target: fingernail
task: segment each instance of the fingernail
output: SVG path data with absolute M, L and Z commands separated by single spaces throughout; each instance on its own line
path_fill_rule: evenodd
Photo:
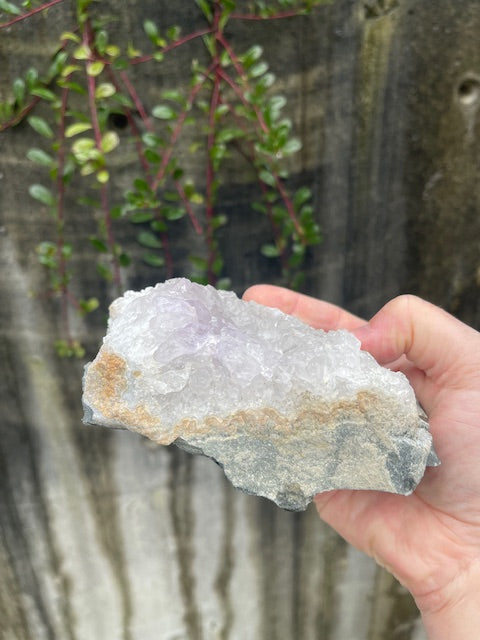
M 353 330 L 353 334 L 363 343 L 371 334 L 371 328 L 369 324 L 368 323 L 366 324 L 361 326 Z

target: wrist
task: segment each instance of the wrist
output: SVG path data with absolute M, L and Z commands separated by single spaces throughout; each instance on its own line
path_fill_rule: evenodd
M 422 615 L 422 618 L 429 640 L 450 640 L 454 638 L 465 640 L 477 640 L 479 636 L 480 620 L 480 560 L 470 564 L 465 570 L 442 589 L 434 592 L 415 597 L 415 599 Z

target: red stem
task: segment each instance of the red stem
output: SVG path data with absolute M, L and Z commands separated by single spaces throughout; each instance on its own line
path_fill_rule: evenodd
M 212 33 L 212 27 L 207 29 L 203 29 L 187 35 L 173 42 L 161 49 L 155 53 L 160 53 L 164 54 L 194 39 L 201 37 L 210 33 Z M 153 53 L 130 60 L 130 64 L 134 65 L 149 61 L 155 58 Z
M 305 239 L 304 238 L 304 232 L 298 222 L 295 212 L 293 204 L 278 174 L 273 173 L 275 180 L 275 184 L 277 189 L 280 194 L 285 205 L 288 213 L 301 240 Z
M 180 182 L 176 181 L 175 184 L 178 193 L 182 201 L 189 216 L 193 226 L 197 234 L 201 235 L 203 234 L 203 230 L 200 224 L 186 195 L 183 187 Z
M 213 69 L 215 65 L 213 63 L 206 71 L 202 80 L 193 86 L 187 100 L 187 105 L 178 117 L 176 125 L 172 133 L 169 144 L 169 148 L 165 150 L 162 160 L 161 166 L 159 168 L 152 185 L 152 189 L 156 190 L 163 179 L 164 178 L 166 169 L 172 155 L 174 147 L 182 130 L 186 118 L 192 106 L 194 101 L 204 84 L 209 74 Z
M 222 69 L 219 69 L 219 73 L 223 79 L 233 90 L 239 98 L 245 107 L 253 109 L 257 118 L 258 123 L 261 129 L 265 133 L 269 134 L 269 129 L 261 113 L 257 107 L 248 102 L 243 91 L 235 82 L 231 76 Z
M 68 102 L 69 88 L 64 88 L 62 93 L 60 113 L 59 134 L 57 189 L 58 193 L 57 214 L 57 253 L 59 268 L 59 273 L 61 292 L 61 311 L 64 334 L 70 344 L 72 340 L 70 332 L 68 310 L 68 304 L 71 297 L 66 280 L 66 261 L 64 253 L 65 239 L 64 235 L 65 213 L 65 186 L 63 178 L 65 163 L 65 121 Z
M 120 267 L 115 252 L 115 244 L 110 213 L 108 197 L 107 184 L 103 183 L 100 189 L 101 207 L 103 214 L 107 244 L 109 248 L 113 266 L 114 282 L 120 294 L 121 289 L 121 280 Z M 95 76 L 89 75 L 87 70 L 87 84 L 89 108 L 96 146 L 99 152 L 102 152 L 101 144 L 102 138 L 101 132 L 95 100 L 95 95 L 96 85 Z M 91 39 L 91 27 L 87 22 L 87 27 L 84 32 L 83 37 L 84 44 L 88 46 Z M 91 61 L 85 61 L 87 65 Z
M 300 238 L 303 238 L 303 231 L 298 222 L 292 202 L 285 189 L 278 174 L 270 169 L 275 179 L 276 186 L 283 200 L 291 219 Z M 219 41 L 226 49 L 234 65 L 237 72 L 244 82 L 248 85 L 248 79 L 244 69 L 234 52 L 222 36 L 220 36 Z M 246 106 L 252 106 L 246 100 L 242 91 L 230 76 L 222 68 L 218 71 L 222 77 L 235 92 Z M 265 121 L 261 112 L 258 108 L 254 106 L 254 110 L 256 114 L 259 125 L 264 133 L 269 133 L 269 128 Z
M 128 92 L 131 97 L 140 116 L 146 127 L 149 131 L 153 131 L 153 126 L 149 117 L 134 87 L 130 81 L 125 71 L 121 71 L 120 74 L 122 80 Z
M 215 33 L 215 42 L 216 48 L 212 63 L 215 74 L 213 87 L 210 100 L 209 117 L 209 131 L 207 139 L 207 158 L 206 181 L 206 200 L 207 248 L 208 252 L 207 267 L 207 276 L 209 284 L 215 284 L 217 278 L 213 270 L 213 264 L 217 253 L 215 243 L 213 225 L 215 195 L 214 190 L 215 172 L 214 163 L 212 157 L 212 152 L 215 142 L 215 121 L 217 109 L 220 101 L 221 68 L 219 46 L 221 39 L 220 19 L 221 15 L 221 6 L 218 0 L 215 3 L 215 13 L 213 23 L 213 29 Z
M 6 22 L 0 23 L 0 28 L 5 28 L 30 17 L 33 15 L 43 11 L 49 8 L 54 5 L 58 4 L 64 0 L 52 0 L 46 3 L 19 16 L 17 16 Z
M 251 88 L 248 80 L 248 76 L 243 66 L 233 50 L 227 41 L 223 36 L 223 34 L 218 34 L 218 40 L 227 52 L 232 62 L 237 73 L 244 83 L 245 83 L 247 90 L 251 90 Z M 252 105 L 243 98 L 247 103 L 254 111 L 261 128 L 264 132 L 268 132 L 269 130 L 268 126 L 265 121 L 261 112 L 256 105 Z M 229 77 L 227 73 L 227 77 Z
M 28 113 L 33 110 L 36 105 L 41 99 L 38 97 L 34 97 L 30 103 L 24 107 L 21 111 L 6 122 L 0 125 L 0 132 L 8 129 L 14 126 L 23 120 Z
M 126 108 L 125 113 L 136 141 L 137 153 L 149 187 L 153 192 L 153 180 L 149 173 L 149 165 L 145 157 L 140 133 L 130 110 Z M 124 72 L 121 72 L 122 79 L 129 93 L 132 98 L 140 116 L 145 125 L 148 130 L 153 131 L 153 127 L 144 107 L 135 89 Z M 170 248 L 168 233 L 165 231 L 160 234 L 165 259 L 167 279 L 172 277 L 174 268 L 173 259 Z M 109 67 L 109 75 L 115 87 L 119 90 L 119 84 L 112 70 Z M 158 220 L 162 218 L 160 210 L 158 208 L 154 211 Z M 191 219 L 193 224 L 196 219 L 192 211 Z
M 281 233 L 277 224 L 274 219 L 273 212 L 273 206 L 266 197 L 268 190 L 265 184 L 260 179 L 259 184 L 263 195 L 268 217 L 272 226 L 275 243 L 280 250 L 281 251 L 280 256 L 283 266 L 286 267 L 286 259 L 285 250 L 280 248 Z M 257 167 L 255 161 L 255 151 L 253 143 L 247 140 L 248 152 L 244 150 L 240 144 L 236 145 L 239 152 L 252 166 L 256 171 Z M 231 105 L 222 101 L 222 103 L 227 105 L 230 113 L 237 123 L 240 128 L 247 132 Z M 272 174 L 276 177 L 274 173 Z
M 261 21 L 270 20 L 275 20 L 294 17 L 301 15 L 305 15 L 305 10 L 300 9 L 296 10 L 286 11 L 280 12 L 266 16 L 261 16 L 254 14 L 236 14 L 234 13 L 230 15 L 230 19 L 239 20 Z

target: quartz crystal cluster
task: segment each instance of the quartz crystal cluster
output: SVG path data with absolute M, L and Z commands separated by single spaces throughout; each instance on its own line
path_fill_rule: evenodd
M 282 507 L 291 510 L 304 510 L 317 492 L 338 488 L 375 489 L 409 495 L 421 479 L 427 465 L 438 464 L 426 420 L 420 417 L 413 391 L 404 375 L 381 367 L 369 354 L 360 350 L 360 342 L 347 331 L 326 332 L 312 328 L 278 310 L 240 300 L 234 293 L 221 291 L 179 277 L 138 292 L 129 291 L 112 303 L 107 334 L 94 361 L 86 366 L 83 384 L 84 422 L 136 431 L 163 445 L 174 443 L 191 453 L 201 453 L 218 461 L 233 484 L 246 492 L 267 497 Z

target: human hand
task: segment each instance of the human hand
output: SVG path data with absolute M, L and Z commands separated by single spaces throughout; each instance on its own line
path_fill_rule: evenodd
M 336 490 L 316 495 L 315 501 L 320 516 L 352 544 L 368 554 L 394 574 L 413 595 L 422 614 L 429 637 L 436 640 L 478 638 L 480 625 L 480 334 L 442 310 L 414 296 L 401 296 L 388 303 L 368 323 L 336 306 L 279 287 L 259 285 L 246 290 L 244 299 L 275 307 L 298 317 L 315 328 L 351 330 L 362 342 L 362 348 L 370 352 L 380 364 L 406 374 L 428 416 L 435 449 L 442 463 L 439 467 L 427 468 L 424 477 L 413 494 L 408 497 L 373 491 Z

